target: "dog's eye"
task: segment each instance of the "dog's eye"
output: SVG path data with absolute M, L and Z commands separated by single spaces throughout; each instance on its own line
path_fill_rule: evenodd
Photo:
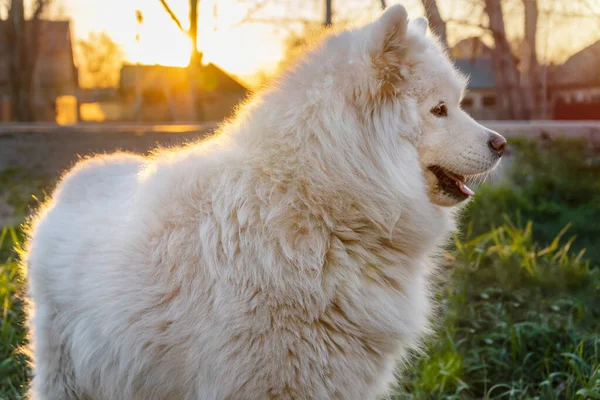
M 438 117 L 445 117 L 448 115 L 448 111 L 446 106 L 445 103 L 441 102 L 440 103 L 430 110 L 430 112 L 434 115 Z

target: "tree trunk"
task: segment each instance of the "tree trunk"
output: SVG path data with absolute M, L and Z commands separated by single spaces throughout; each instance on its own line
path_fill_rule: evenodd
M 381 0 L 380 2 L 382 10 L 385 10 L 387 6 L 386 1 L 387 0 Z
M 199 0 L 190 0 L 190 16 L 189 14 L 190 23 L 189 34 L 191 39 L 192 45 L 192 59 L 197 52 L 198 36 L 198 14 Z
M 35 120 L 34 106 L 35 102 L 35 91 L 34 84 L 36 67 L 39 50 L 39 42 L 41 34 L 41 27 L 40 16 L 48 2 L 39 0 L 34 3 L 34 12 L 31 20 L 25 21 L 24 0 L 12 0 L 9 8 L 5 34 L 7 45 L 8 43 L 9 76 L 11 100 L 14 117 L 17 121 L 28 122 Z
M 525 107 L 520 89 L 519 74 L 517 67 L 517 62 L 511 50 L 506 36 L 504 23 L 500 0 L 485 0 L 485 11 L 489 18 L 489 29 L 491 30 L 495 45 L 492 51 L 492 57 L 498 98 L 498 102 L 502 107 L 507 106 L 508 117 L 512 119 L 527 119 L 529 116 Z
M 437 0 L 421 0 L 426 13 L 431 31 L 435 33 L 439 38 L 441 43 L 445 49 L 448 49 L 446 23 L 441 17 L 437 4 Z
M 189 17 L 190 21 L 189 35 L 192 43 L 192 52 L 188 69 L 188 79 L 190 83 L 190 99 L 192 106 L 192 119 L 197 120 L 204 120 L 202 96 L 199 89 L 200 85 L 199 82 L 201 66 L 202 66 L 202 54 L 197 50 L 198 40 L 198 18 L 199 0 L 190 0 L 190 13 Z
M 334 0 L 325 0 L 325 17 L 324 26 L 328 27 L 332 25 L 333 12 L 332 5 L 332 1 Z
M 190 108 L 192 120 L 203 120 L 203 96 L 201 95 L 200 76 L 202 64 L 202 54 L 198 50 L 198 28 L 199 0 L 189 0 L 190 9 L 189 10 L 189 31 L 184 29 L 179 19 L 169 6 L 167 0 L 159 0 L 165 10 L 181 31 L 185 33 L 190 38 L 192 50 L 187 71 L 188 79 Z
M 525 44 L 526 52 L 525 56 L 527 57 L 525 64 L 525 79 L 524 96 L 527 103 L 527 108 L 531 117 L 538 118 L 542 116 L 543 112 L 540 107 L 541 102 L 545 95 L 541 82 L 541 72 L 537 56 L 536 46 L 538 14 L 539 15 L 537 0 L 523 0 L 525 15 Z
M 8 47 L 9 69 L 9 77 L 12 108 L 14 114 L 14 118 L 18 121 L 33 121 L 31 92 L 33 88 L 32 80 L 29 74 L 29 56 L 27 42 L 27 34 L 26 23 L 24 13 L 24 4 L 23 0 L 12 0 L 8 15 L 8 23 L 6 27 L 6 35 Z

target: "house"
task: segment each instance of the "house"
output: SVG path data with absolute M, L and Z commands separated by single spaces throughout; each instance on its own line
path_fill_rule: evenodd
M 235 106 L 247 96 L 248 91 L 243 85 L 212 63 L 200 67 L 194 73 L 199 74 L 190 80 L 190 72 L 189 68 L 170 67 L 155 65 L 126 65 L 121 69 L 120 86 L 120 91 L 123 103 L 124 119 L 152 122 L 205 120 L 203 121 L 217 121 L 226 118 L 232 114 Z
M 553 110 L 553 119 L 581 119 L 596 120 L 600 119 L 600 68 L 600 40 L 583 49 L 572 56 L 563 64 L 553 69 L 550 74 L 550 100 Z
M 69 21 L 60 21 L 40 20 L 40 38 L 38 58 L 35 69 L 33 83 L 35 96 L 33 103 L 35 120 L 56 122 L 59 105 L 66 103 L 60 101 L 61 96 L 69 96 L 75 100 L 78 84 L 78 73 L 74 62 L 72 38 Z M 8 57 L 2 56 L 0 60 L 0 99 L 2 103 L 0 121 L 12 121 L 12 111 L 10 107 L 10 84 L 9 61 Z M 0 33 L 0 55 L 8 54 L 8 45 L 6 35 Z M 4 32 L 7 21 L 1 20 L 0 25 L 0 32 Z
M 468 86 L 468 90 L 462 102 L 463 109 L 469 113 L 474 119 L 491 120 L 503 119 L 503 110 L 501 102 L 497 100 L 496 82 L 491 54 L 493 50 L 476 37 L 472 37 L 460 41 L 450 49 L 450 55 L 457 69 L 469 78 Z
M 454 60 L 456 68 L 469 77 L 468 90 L 462 101 L 462 107 L 466 111 L 475 119 L 490 120 L 502 119 L 502 107 L 497 98 L 496 83 L 491 58 L 484 58 L 468 59 L 463 58 Z
M 491 58 L 492 49 L 488 46 L 478 37 L 470 37 L 457 42 L 450 50 L 450 54 L 451 58 L 456 59 L 468 59 L 487 58 L 485 59 Z
M 600 120 L 600 63 L 600 40 L 573 55 L 563 65 L 553 66 L 547 66 L 546 96 L 543 104 L 544 114 L 554 119 L 583 120 Z M 477 38 L 469 38 L 458 43 L 451 50 L 451 55 L 454 59 L 456 67 L 470 78 L 468 92 L 463 101 L 463 108 L 471 114 L 475 119 L 502 119 L 505 114 L 501 99 L 496 98 L 496 85 L 491 56 L 491 50 Z

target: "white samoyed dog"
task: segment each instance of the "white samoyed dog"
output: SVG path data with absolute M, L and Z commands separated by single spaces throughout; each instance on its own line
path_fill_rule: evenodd
M 97 400 L 328 399 L 363 400 L 385 395 L 394 380 L 394 371 L 429 328 L 431 276 L 439 250 L 453 227 L 453 209 L 473 194 L 465 180 L 496 167 L 504 150 L 506 139 L 475 122 L 459 108 L 465 84 L 435 40 L 426 38 L 426 19 L 407 20 L 405 8 L 395 5 L 366 27 L 330 34 L 273 86 L 247 103 L 214 137 L 187 147 L 161 152 L 150 158 L 124 154 L 98 156 L 82 162 L 65 175 L 51 199 L 33 220 L 26 258 L 30 284 L 30 321 L 34 367 L 31 397 L 48 400 L 91 399 Z

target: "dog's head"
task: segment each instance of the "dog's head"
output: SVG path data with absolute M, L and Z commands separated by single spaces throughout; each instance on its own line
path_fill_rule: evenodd
M 428 197 L 435 204 L 443 206 L 456 205 L 474 194 L 467 184 L 469 177 L 486 173 L 498 165 L 507 141 L 501 136 L 477 123 L 462 110 L 460 105 L 467 80 L 457 72 L 440 46 L 433 40 L 426 37 L 427 21 L 421 18 L 408 22 L 405 8 L 397 4 L 389 8 L 374 22 L 361 28 L 333 35 L 314 53 L 306 67 L 312 75 L 298 74 L 304 85 L 309 81 L 314 88 L 318 81 L 325 82 L 330 88 L 312 91 L 322 97 L 326 96 L 325 106 L 334 110 L 339 102 L 345 102 L 344 110 L 330 111 L 330 115 L 340 116 L 343 112 L 348 118 L 329 117 L 329 121 L 335 121 L 349 138 L 351 128 L 341 126 L 354 118 L 364 136 L 370 140 L 364 151 L 371 151 L 376 159 L 393 153 L 395 148 L 412 147 L 423 174 Z M 406 156 L 406 151 L 396 151 L 394 158 Z M 407 161 L 403 160 L 395 163 L 400 166 Z M 345 110 L 353 110 L 353 115 Z
M 452 206 L 475 194 L 467 185 L 467 178 L 488 172 L 498 164 L 506 145 L 506 140 L 500 135 L 480 125 L 461 109 L 460 105 L 467 80 L 456 71 L 438 44 L 426 37 L 427 20 L 420 18 L 409 22 L 404 7 L 397 5 L 388 9 L 379 19 L 363 29 L 369 37 L 366 48 L 373 63 L 374 75 L 378 91 L 373 98 L 381 108 L 393 107 L 396 102 L 412 103 L 415 109 L 419 136 L 414 141 L 417 148 L 419 160 L 427 184 L 429 198 L 433 203 L 444 206 Z

